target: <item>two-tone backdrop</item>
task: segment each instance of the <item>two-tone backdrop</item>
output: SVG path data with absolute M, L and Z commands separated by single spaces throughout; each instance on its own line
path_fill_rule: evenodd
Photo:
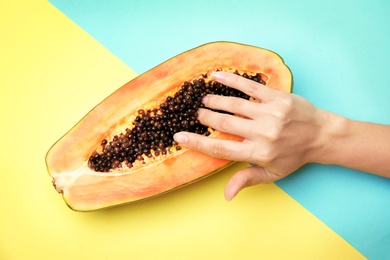
M 305 1 L 254 1 L 250 0 L 232 1 L 89 1 L 7 1 L 0 12 L 1 91 L 0 100 L 2 128 L 1 170 L 0 259 L 163 259 L 237 259 L 390 259 L 390 180 L 341 167 L 311 164 L 275 184 L 260 185 L 244 190 L 233 202 L 226 202 L 223 197 L 224 185 L 234 172 L 249 165 L 239 163 L 207 179 L 152 200 L 111 209 L 88 213 L 78 213 L 70 210 L 55 191 L 45 168 L 45 154 L 52 144 L 99 102 L 123 84 L 167 59 L 204 43 L 215 41 L 234 41 L 270 49 L 282 56 L 294 75 L 294 92 L 312 101 L 317 106 L 355 119 L 390 124 L 390 96 L 388 76 L 390 53 L 390 3 L 386 1 Z

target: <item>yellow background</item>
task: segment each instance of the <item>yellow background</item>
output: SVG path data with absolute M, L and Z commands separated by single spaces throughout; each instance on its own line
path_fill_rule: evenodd
M 68 209 L 51 184 L 51 180 L 46 171 L 44 159 L 47 151 L 54 142 L 69 129 L 97 103 L 137 74 L 50 4 L 45 1 L 2 1 L 0 15 L 1 36 L 0 47 L 1 55 L 0 70 L 1 145 L 0 200 L 1 204 L 0 225 L 0 259 L 223 259 L 365 259 L 362 255 L 274 184 L 257 186 L 244 190 L 233 202 L 226 202 L 223 197 L 224 186 L 231 175 L 246 164 L 237 164 L 203 181 L 151 200 L 115 208 L 88 213 L 78 213 Z

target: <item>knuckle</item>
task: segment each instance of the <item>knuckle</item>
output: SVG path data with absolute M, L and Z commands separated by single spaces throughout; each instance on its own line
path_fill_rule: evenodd
M 246 85 L 247 91 L 246 93 L 251 96 L 255 96 L 254 95 L 257 91 L 258 90 L 258 86 L 257 84 L 259 83 L 253 82 L 248 82 L 247 87 Z
M 223 115 L 218 122 L 218 127 L 220 131 L 226 132 L 230 129 L 231 125 L 230 121 L 228 116 L 224 115 Z
M 279 106 L 280 110 L 278 111 L 274 111 L 276 112 L 278 112 L 274 114 L 279 118 L 282 119 L 287 119 L 294 107 L 294 102 L 292 97 L 288 95 L 284 95 L 284 96 L 279 98 Z
M 245 100 L 240 98 L 231 98 L 231 101 L 229 105 L 231 107 L 232 111 L 237 111 L 241 109 L 244 105 Z
M 293 96 L 287 95 L 286 95 L 284 99 L 283 97 L 283 105 L 286 111 L 291 111 L 293 109 L 294 105 L 294 101 L 292 97 Z
M 269 128 L 265 134 L 269 142 L 274 143 L 280 139 L 282 132 L 282 128 L 279 124 L 275 124 L 274 126 Z
M 265 165 L 270 164 L 276 157 L 275 151 L 269 146 L 265 146 L 267 147 L 262 147 L 262 148 L 257 150 L 255 155 L 254 155 L 257 160 L 261 162 Z
M 288 115 L 285 111 L 281 110 L 276 110 L 278 111 L 273 111 L 272 114 L 275 118 L 277 120 L 283 122 L 283 121 L 287 121 L 288 119 Z
M 271 136 L 275 134 L 277 135 L 281 133 L 283 126 L 286 126 L 291 120 L 291 116 L 293 115 L 294 111 L 294 102 L 292 98 L 288 96 L 282 96 L 284 97 L 279 97 L 277 101 L 277 105 L 273 111 L 271 113 L 272 118 L 273 122 L 273 126 L 275 126 L 269 131 L 272 133 Z
M 193 149 L 200 151 L 202 151 L 203 146 L 203 142 L 202 142 L 201 138 L 197 137 L 193 139 L 192 144 L 193 145 L 191 145 Z
M 239 84 L 240 80 L 240 78 L 238 76 L 230 74 L 232 75 L 229 77 L 229 80 L 228 85 L 231 86 L 235 86 Z
M 255 183 L 253 179 L 248 176 L 245 176 L 245 178 L 243 178 L 242 182 L 243 182 L 245 187 L 250 187 L 255 185 Z
M 228 154 L 228 151 L 226 147 L 223 143 L 219 142 L 216 142 L 212 148 L 212 156 L 219 158 L 227 158 Z

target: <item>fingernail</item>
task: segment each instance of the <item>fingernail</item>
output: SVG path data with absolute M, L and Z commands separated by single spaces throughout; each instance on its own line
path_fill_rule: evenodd
M 202 102 L 205 106 L 206 105 L 208 101 L 208 96 L 207 95 L 203 97 Z
M 227 201 L 231 201 L 233 198 L 234 197 L 229 194 L 227 194 L 226 193 L 225 198 Z
M 179 133 L 175 133 L 173 137 L 176 142 L 180 144 L 185 144 L 187 141 L 187 136 L 185 134 Z
M 225 199 L 228 201 L 234 200 L 233 199 L 235 196 L 235 194 L 230 191 L 229 191 L 225 193 Z
M 224 79 L 224 77 L 223 73 L 214 71 L 214 72 L 211 73 L 211 76 L 217 81 Z

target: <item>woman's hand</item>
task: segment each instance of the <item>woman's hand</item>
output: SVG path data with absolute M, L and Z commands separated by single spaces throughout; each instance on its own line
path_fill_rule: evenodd
M 177 133 L 174 137 L 176 141 L 187 148 L 196 150 L 215 157 L 227 159 L 234 161 L 249 162 L 255 164 L 255 166 L 244 169 L 236 173 L 227 184 L 225 191 L 226 200 L 231 200 L 243 188 L 260 183 L 269 183 L 282 178 L 293 172 L 308 162 L 315 160 L 316 152 L 319 145 L 319 137 L 327 118 L 327 113 L 317 108 L 306 100 L 296 95 L 271 89 L 265 86 L 237 75 L 225 72 L 214 72 L 212 75 L 215 80 L 223 84 L 239 90 L 254 98 L 255 102 L 233 97 L 227 97 L 212 95 L 207 95 L 203 100 L 204 105 L 209 108 L 226 111 L 235 114 L 235 116 L 214 112 L 208 109 L 199 109 L 198 118 L 201 123 L 220 131 L 240 136 L 245 139 L 241 142 L 215 139 L 186 132 Z

